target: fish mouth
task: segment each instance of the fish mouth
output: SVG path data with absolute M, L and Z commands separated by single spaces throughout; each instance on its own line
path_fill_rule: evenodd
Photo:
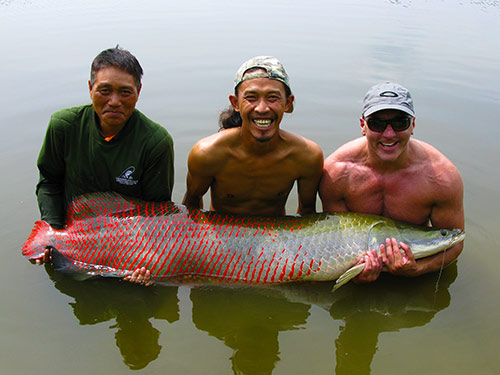
M 461 242 L 465 237 L 465 232 L 464 230 L 460 230 L 460 231 L 456 233 L 453 237 L 453 238 L 452 242 L 455 244 Z

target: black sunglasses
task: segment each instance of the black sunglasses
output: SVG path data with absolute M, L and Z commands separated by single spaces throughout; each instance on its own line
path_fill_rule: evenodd
M 407 130 L 411 124 L 413 117 L 399 117 L 391 119 L 387 120 L 379 118 L 370 118 L 365 120 L 369 129 L 375 132 L 384 132 L 388 124 L 390 124 L 393 130 L 397 132 Z

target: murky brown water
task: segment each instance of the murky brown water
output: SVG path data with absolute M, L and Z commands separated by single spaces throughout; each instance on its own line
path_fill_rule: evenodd
M 1 217 L 0 373 L 11 374 L 100 373 L 239 374 L 386 374 L 499 373 L 500 296 L 497 260 L 500 218 L 499 128 L 500 88 L 500 6 L 498 1 L 359 0 L 355 1 L 185 1 L 172 4 L 162 1 L 123 1 L 0 0 L 2 95 L 0 166 L 2 180 Z M 369 286 L 348 285 L 332 295 L 329 284 L 288 287 L 281 290 L 171 287 L 145 289 L 111 280 L 76 281 L 28 263 L 19 251 L 38 215 L 34 191 L 37 174 L 35 163 L 50 114 L 57 109 L 89 102 L 87 82 L 91 60 L 100 51 L 118 43 L 137 55 L 145 71 L 139 108 L 151 118 L 163 124 L 174 137 L 176 157 L 175 201 L 180 201 L 184 193 L 187 153 L 196 140 L 217 131 L 217 113 L 227 106 L 235 70 L 248 57 L 268 53 L 280 58 L 289 73 L 296 100 L 294 114 L 285 116 L 283 127 L 318 142 L 326 155 L 359 134 L 358 120 L 363 94 L 373 84 L 387 79 L 406 85 L 413 94 L 417 113 L 416 137 L 434 144 L 456 164 L 464 177 L 467 236 L 465 250 L 456 264 L 444 270 L 439 280 L 437 273 L 410 280 L 387 277 Z M 290 197 L 288 212 L 295 212 L 296 196 Z

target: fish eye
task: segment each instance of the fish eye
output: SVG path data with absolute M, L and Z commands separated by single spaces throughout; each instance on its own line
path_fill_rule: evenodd
M 446 236 L 447 235 L 447 231 L 445 229 L 441 229 L 441 232 L 440 232 L 442 236 Z

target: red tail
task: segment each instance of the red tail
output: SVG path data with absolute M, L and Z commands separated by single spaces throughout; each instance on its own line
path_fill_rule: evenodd
M 30 235 L 27 240 L 24 244 L 22 248 L 22 254 L 29 259 L 40 257 L 44 252 L 46 247 L 51 244 L 51 236 L 53 229 L 47 222 L 43 221 L 36 221 L 33 229 Z

